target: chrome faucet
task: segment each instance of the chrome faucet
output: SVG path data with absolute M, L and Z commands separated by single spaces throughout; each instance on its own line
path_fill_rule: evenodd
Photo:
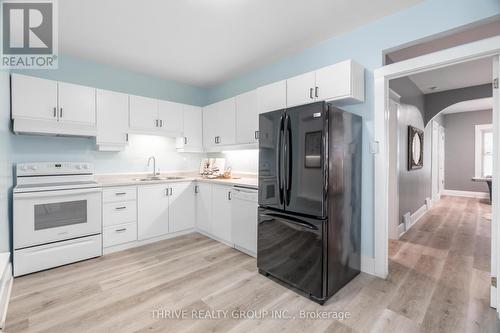
M 150 165 L 151 160 L 153 160 L 153 168 L 152 177 L 156 177 L 157 176 L 156 169 L 156 160 L 154 156 L 152 156 L 148 158 L 147 166 L 149 167 Z

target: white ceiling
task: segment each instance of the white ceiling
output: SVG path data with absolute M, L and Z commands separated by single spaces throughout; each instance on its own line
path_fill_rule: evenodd
M 461 88 L 484 84 L 492 82 L 492 58 L 485 58 L 445 67 L 438 69 L 409 76 L 409 77 L 424 94 Z M 436 87 L 434 90 L 430 87 Z
M 465 101 L 454 104 L 444 109 L 441 113 L 446 114 L 466 112 L 477 111 L 489 110 L 493 108 L 493 100 L 492 96 L 487 98 L 484 98 Z
M 60 13 L 60 53 L 67 54 L 125 68 L 135 71 L 198 86 L 207 87 L 221 82 L 258 67 L 272 62 L 334 36 L 338 35 L 415 4 L 422 0 L 301 0 L 150 0 L 146 1 L 128 0 L 65 0 L 58 2 Z

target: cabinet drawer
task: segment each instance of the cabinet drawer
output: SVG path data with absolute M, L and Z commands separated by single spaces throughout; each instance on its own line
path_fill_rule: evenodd
M 107 188 L 103 189 L 103 201 L 104 203 L 109 202 L 128 201 L 135 200 L 136 198 L 136 187 L 134 186 L 130 186 L 126 187 L 119 187 Z
M 137 226 L 136 222 L 131 223 L 112 226 L 103 228 L 103 247 L 108 247 L 125 243 L 137 240 Z
M 128 202 L 105 203 L 103 206 L 103 225 L 108 226 L 127 223 L 134 222 L 137 220 L 137 205 L 136 201 L 126 201 Z

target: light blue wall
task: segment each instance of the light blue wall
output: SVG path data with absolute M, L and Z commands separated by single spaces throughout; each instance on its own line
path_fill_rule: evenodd
M 211 103 L 255 88 L 259 86 L 323 67 L 350 58 L 354 59 L 366 68 L 365 77 L 366 103 L 345 108 L 349 111 L 362 115 L 364 119 L 363 156 L 362 235 L 362 255 L 373 256 L 374 250 L 374 243 L 373 200 L 374 196 L 373 181 L 374 176 L 373 161 L 373 156 L 368 153 L 369 142 L 372 138 L 373 128 L 373 70 L 382 66 L 382 51 L 403 44 L 496 15 L 500 15 L 500 0 L 428 0 L 407 9 L 337 37 L 328 40 L 294 55 L 236 78 L 228 81 L 209 90 L 207 101 Z

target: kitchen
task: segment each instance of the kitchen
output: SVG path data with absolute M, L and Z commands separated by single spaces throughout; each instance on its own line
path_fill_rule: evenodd
M 330 55 L 318 49 L 313 62 L 285 58 L 310 47 L 305 41 L 299 50 L 284 55 L 287 67 L 238 77 L 260 65 L 213 75 L 209 68 L 220 68 L 226 60 L 208 51 L 207 45 L 185 45 L 176 39 L 187 58 L 180 66 L 177 51 L 164 64 L 158 60 L 171 49 L 163 44 L 147 54 L 130 49 L 130 58 L 139 59 L 142 53 L 150 62 L 141 65 L 124 56 L 119 62 L 115 52 L 128 45 L 124 36 L 115 34 L 116 50 L 101 43 L 114 40 L 101 36 L 100 42 L 90 42 L 102 33 L 112 9 L 104 8 L 94 28 L 70 23 L 77 13 L 90 19 L 95 15 L 78 0 L 69 5 L 59 2 L 60 50 L 57 69 L 13 69 L 0 71 L 1 120 L 0 149 L 5 152 L 0 169 L 4 261 L 0 305 L 10 304 L 3 316 L 7 331 L 131 331 L 150 328 L 160 331 L 173 330 L 242 329 L 264 322 L 263 332 L 277 326 L 280 315 L 287 319 L 285 327 L 293 327 L 289 311 L 305 308 L 306 312 L 297 314 L 304 323 L 313 322 L 318 331 L 349 326 L 365 332 L 367 323 L 346 318 L 357 311 L 346 301 L 350 293 L 374 282 L 372 207 L 373 155 L 378 150 L 371 137 L 373 92 L 371 71 L 378 66 L 351 47 L 345 53 L 336 45 Z M 199 311 L 230 311 L 236 308 L 250 311 L 220 320 L 203 320 Z M 188 9 L 205 13 L 194 5 L 154 4 L 163 10 L 180 11 L 183 18 L 190 17 Z M 406 1 L 405 10 L 401 4 L 377 12 L 382 23 L 389 13 L 410 12 L 417 1 Z M 134 10 L 129 2 L 120 11 L 124 23 Z M 338 30 L 332 43 L 339 46 L 338 38 L 357 37 Z M 178 321 L 169 321 L 172 311 L 186 311 Z M 247 318 L 262 309 L 272 318 Z M 235 50 L 231 67 L 248 50 Z M 65 308 L 75 307 L 75 314 L 56 315 Z M 139 42 L 144 36 L 128 30 L 129 37 Z M 358 27 L 379 22 L 365 13 L 366 21 Z M 208 64 L 200 60 L 204 48 L 212 62 Z M 157 22 L 163 21 L 149 9 L 147 13 Z M 310 14 L 310 24 L 324 13 Z M 432 7 L 435 0 L 420 5 Z M 246 15 L 236 9 L 239 18 Z

